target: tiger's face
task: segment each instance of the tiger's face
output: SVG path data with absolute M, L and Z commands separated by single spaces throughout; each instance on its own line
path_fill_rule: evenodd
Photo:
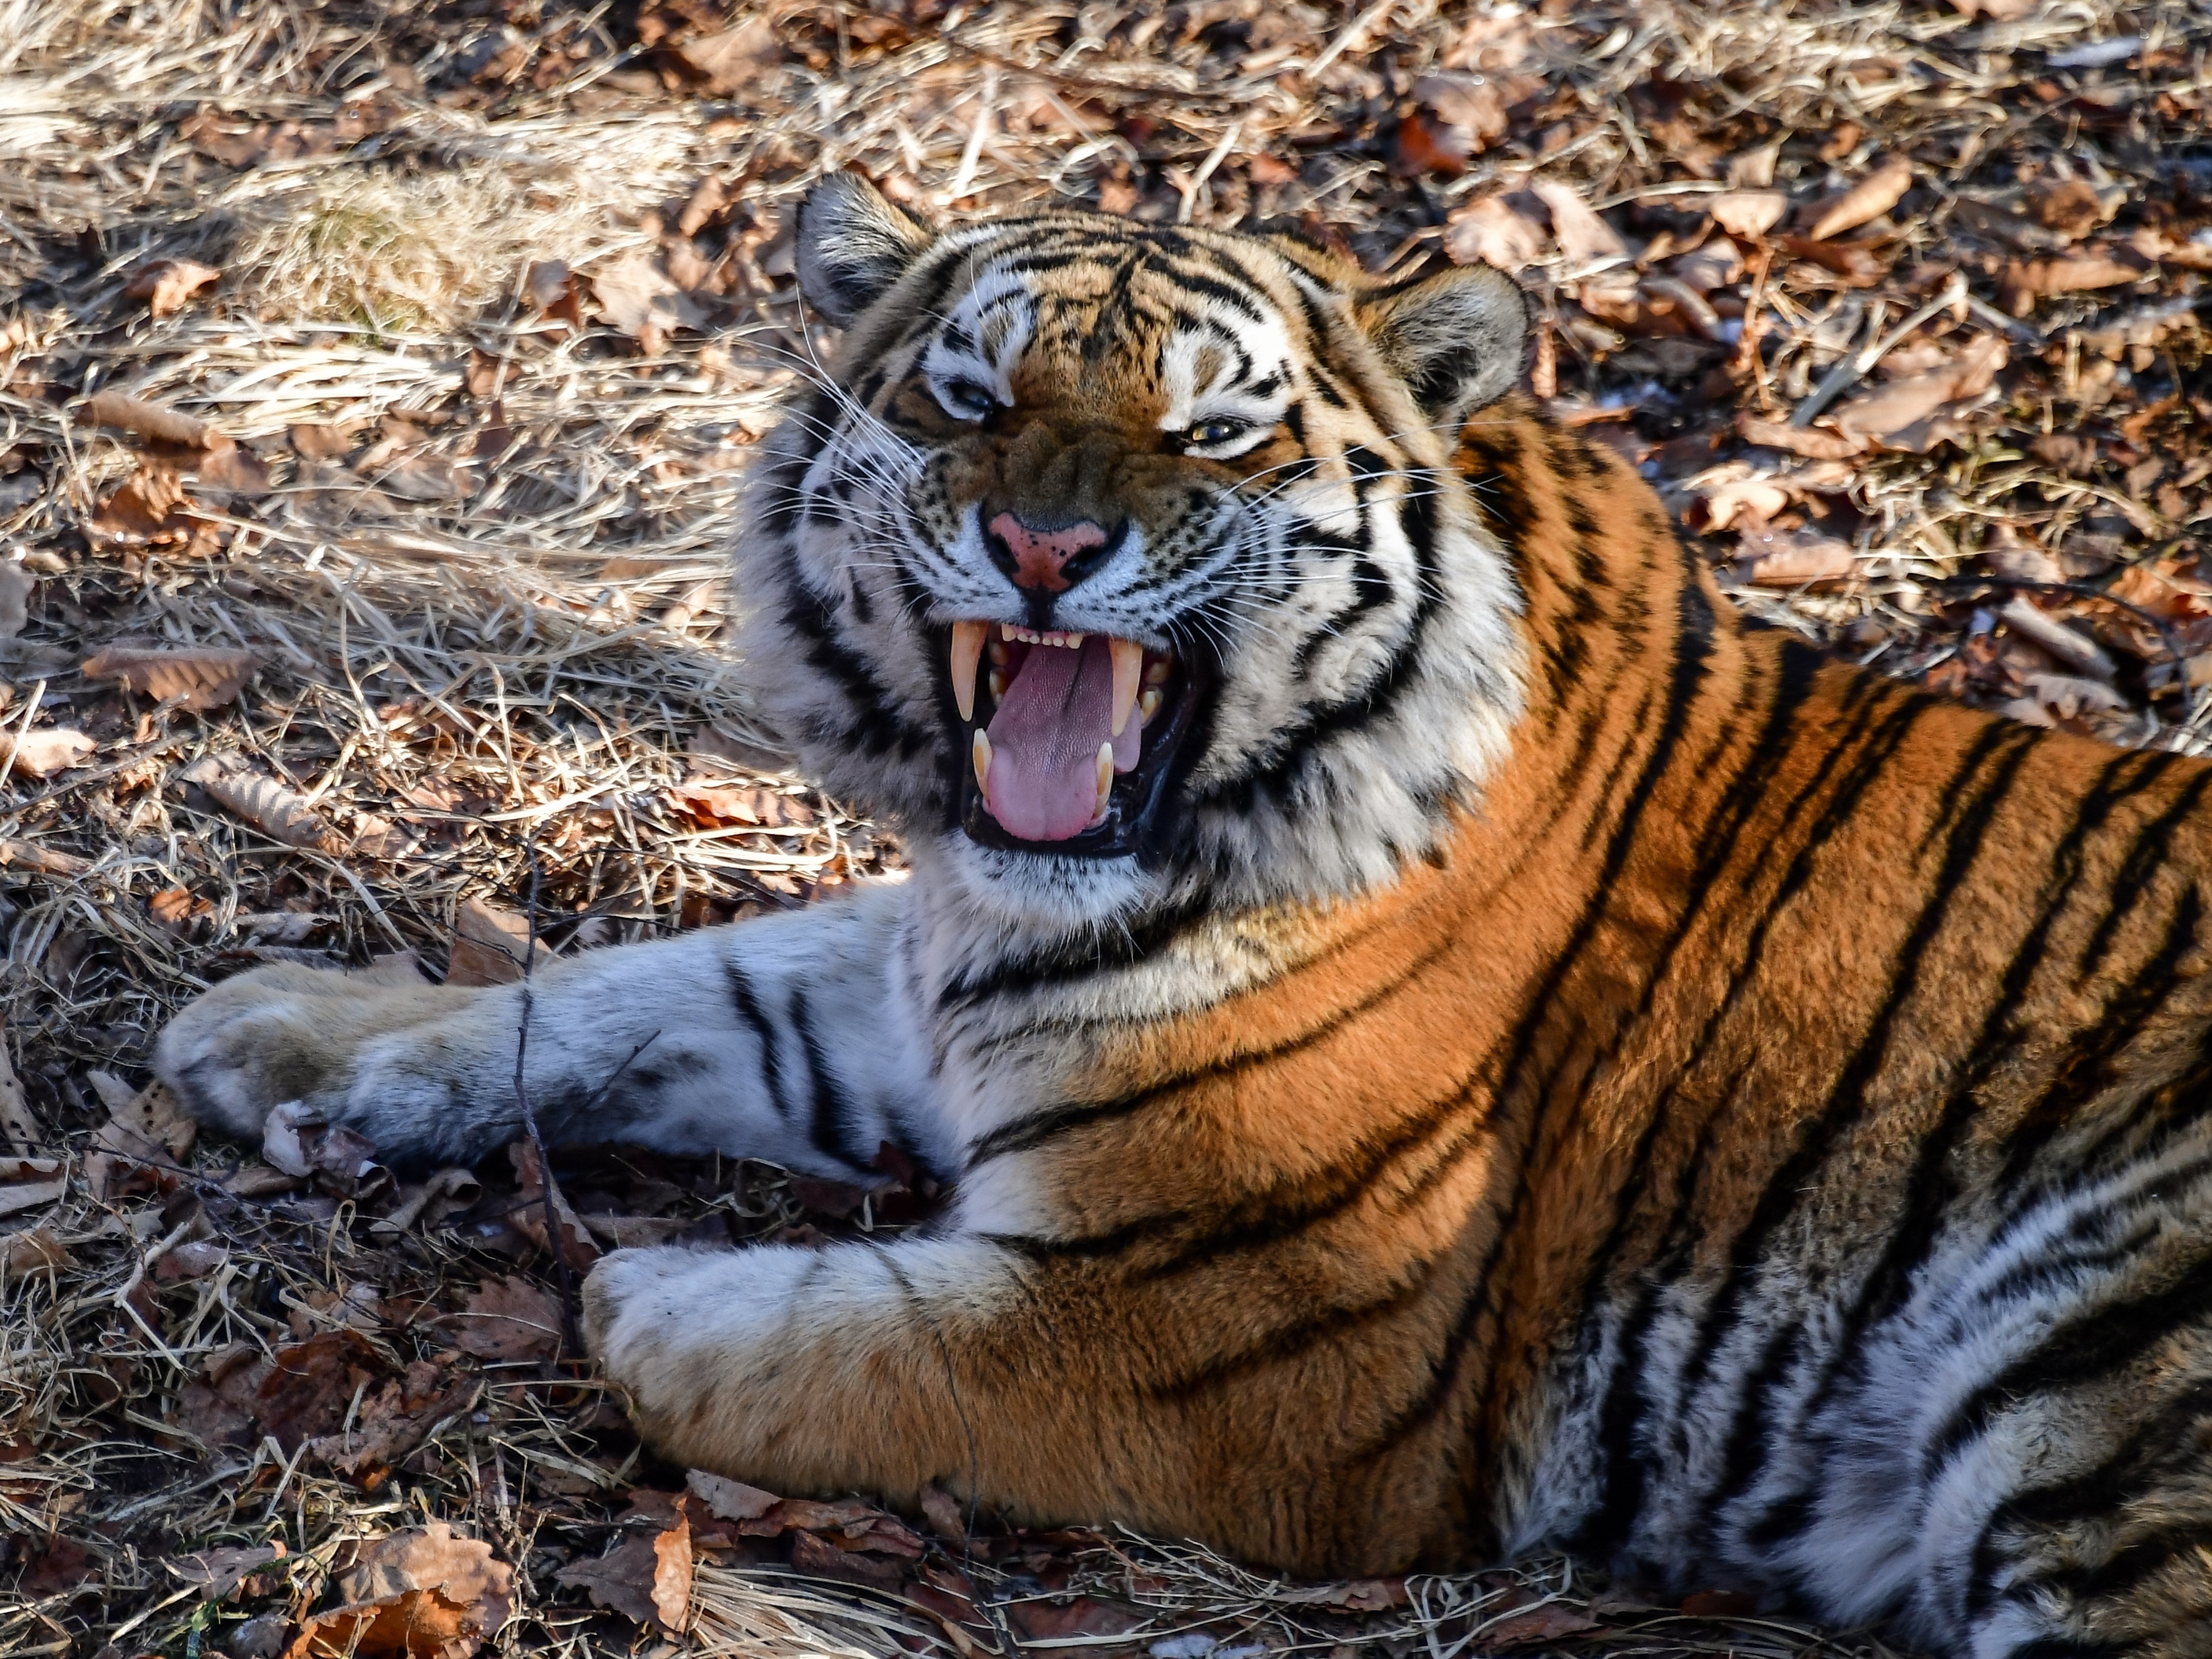
M 1494 760 L 1520 702 L 1515 586 L 1449 458 L 1459 424 L 1518 374 L 1524 329 L 1520 295 L 1497 272 L 1471 269 L 1389 287 L 1298 243 L 1060 212 L 933 234 L 850 175 L 810 196 L 799 233 L 801 286 L 816 308 L 849 329 L 838 361 L 771 441 L 741 554 L 740 598 L 754 605 L 746 645 L 769 708 L 828 787 L 900 822 L 916 848 L 993 910 L 1096 919 L 1162 902 L 1249 903 L 1356 888 L 1420 853 Z

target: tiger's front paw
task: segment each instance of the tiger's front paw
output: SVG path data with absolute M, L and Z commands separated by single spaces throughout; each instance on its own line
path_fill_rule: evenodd
M 374 1039 L 433 1014 L 461 994 L 420 982 L 400 983 L 386 970 L 341 971 L 285 963 L 264 966 L 222 982 L 189 1004 L 166 1028 L 157 1043 L 154 1064 L 159 1075 L 194 1116 L 243 1139 L 258 1139 L 270 1109 L 283 1102 L 298 1100 L 335 1118 L 343 1115 L 362 1047 Z

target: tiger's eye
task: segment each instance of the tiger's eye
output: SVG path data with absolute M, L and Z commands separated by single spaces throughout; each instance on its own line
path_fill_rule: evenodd
M 1193 446 L 1206 447 L 1228 441 L 1243 434 L 1249 424 L 1236 418 L 1220 417 L 1195 423 L 1186 434 L 1186 441 Z

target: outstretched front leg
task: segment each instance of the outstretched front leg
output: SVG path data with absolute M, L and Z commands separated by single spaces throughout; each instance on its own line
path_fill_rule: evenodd
M 554 1145 L 626 1142 L 678 1153 L 720 1152 L 773 1161 L 805 1172 L 854 1176 L 889 1139 L 943 1168 L 956 1157 L 939 1122 L 934 1079 L 903 975 L 906 890 L 882 887 L 799 912 L 650 944 L 591 952 L 537 972 L 530 987 L 525 1085 L 542 1131 Z M 196 1115 L 240 1136 L 257 1137 L 271 1108 L 293 1099 L 369 1137 L 388 1161 L 471 1162 L 520 1133 L 514 1066 L 526 1000 L 521 984 L 470 989 L 392 982 L 375 975 L 278 965 L 228 980 L 189 1006 L 161 1036 L 156 1070 Z

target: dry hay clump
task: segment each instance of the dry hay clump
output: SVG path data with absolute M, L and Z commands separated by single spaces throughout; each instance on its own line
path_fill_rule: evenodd
M 1643 470 L 1744 605 L 1933 688 L 2117 741 L 2203 748 L 2212 686 L 2212 450 L 2201 302 L 2212 239 L 2203 8 L 2094 0 L 1656 4 L 653 0 L 613 9 L 505 0 L 386 8 L 354 0 L 0 0 L 0 1652 L 52 1655 L 396 1653 L 394 1630 L 433 1632 L 441 1651 L 821 1653 L 1104 1651 L 1184 1659 L 1265 1653 L 1802 1652 L 1816 1638 L 1719 1593 L 1658 1609 L 1556 1563 L 1488 1576 L 1289 1586 L 1165 1545 L 1092 1534 L 1020 1534 L 936 1503 L 925 1521 L 698 1481 L 652 1463 L 573 1349 L 563 1297 L 598 1249 L 653 1238 L 806 1237 L 910 1224 L 935 1194 L 890 1149 L 881 1194 L 629 1152 L 538 1168 L 528 1148 L 401 1188 L 366 1146 L 303 1124 L 258 1151 L 198 1144 L 143 1082 L 150 1037 L 178 1002 L 237 967 L 278 959 L 488 979 L 529 957 L 718 922 L 897 872 L 895 845 L 791 776 L 725 644 L 724 546 L 751 445 L 829 344 L 796 303 L 790 209 L 823 170 L 859 164 L 919 211 L 951 216 L 1066 199 L 1155 222 L 1291 225 L 1384 268 L 1484 257 L 1517 272 L 1539 319 L 1529 391 Z

